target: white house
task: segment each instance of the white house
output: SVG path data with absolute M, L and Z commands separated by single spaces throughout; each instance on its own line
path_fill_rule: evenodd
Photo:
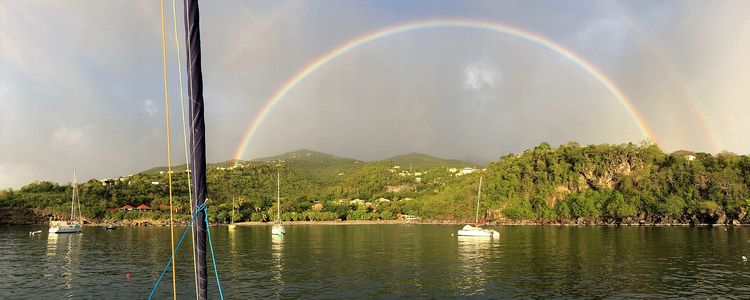
M 463 175 L 470 174 L 476 171 L 477 170 L 471 167 L 465 167 L 459 172 Z

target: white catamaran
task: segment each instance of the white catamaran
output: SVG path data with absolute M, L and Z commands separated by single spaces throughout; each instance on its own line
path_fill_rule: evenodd
M 280 173 L 277 172 L 277 218 L 274 225 L 272 229 L 272 235 L 275 236 L 284 236 L 285 234 L 285 230 L 281 222 L 280 213 Z
M 49 233 L 61 234 L 62 233 L 81 233 L 80 210 L 80 203 L 78 198 L 77 183 L 77 179 L 74 171 L 74 180 L 71 201 L 71 211 L 70 220 L 55 221 L 50 218 L 50 224 Z M 78 212 L 78 218 L 76 218 L 76 212 Z
M 478 191 L 477 204 L 475 223 L 475 226 L 469 225 L 465 225 L 462 229 L 458 231 L 458 236 L 463 236 L 486 237 L 499 237 L 499 232 L 495 230 L 489 229 L 485 229 L 481 228 L 478 224 L 479 204 L 480 199 L 481 195 L 482 177 L 480 175 L 480 182 Z

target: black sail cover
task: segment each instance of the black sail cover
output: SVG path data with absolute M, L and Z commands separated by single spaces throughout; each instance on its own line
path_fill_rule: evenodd
M 190 139 L 192 184 L 194 189 L 192 204 L 194 211 L 205 202 L 207 193 L 206 184 L 205 128 L 204 115 L 203 83 L 201 63 L 201 55 L 198 0 L 184 0 L 187 56 L 189 108 L 191 134 Z M 195 234 L 194 238 L 198 272 L 199 299 L 207 299 L 206 235 L 205 210 L 197 211 L 193 226 Z

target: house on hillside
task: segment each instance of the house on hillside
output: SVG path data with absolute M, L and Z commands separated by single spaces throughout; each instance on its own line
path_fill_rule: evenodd
M 693 155 L 686 155 L 685 157 L 684 155 L 685 159 L 687 159 L 689 161 L 694 161 L 697 157 Z
M 141 204 L 143 205 L 139 205 L 136 209 L 137 210 L 149 210 L 153 209 L 149 206 L 145 204 Z
M 106 178 L 104 179 L 100 179 L 99 182 L 104 186 L 111 186 L 115 184 L 115 180 L 111 178 Z
M 127 211 L 131 211 L 135 208 L 127 204 L 125 205 L 124 206 L 120 208 L 120 210 Z
M 476 171 L 476 169 L 471 167 L 465 167 L 459 172 L 463 175 L 471 174 L 472 173 Z

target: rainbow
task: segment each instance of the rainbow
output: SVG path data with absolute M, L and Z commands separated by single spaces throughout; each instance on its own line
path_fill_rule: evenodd
M 554 42 L 543 36 L 504 24 L 488 21 L 456 19 L 432 19 L 422 21 L 400 24 L 388 27 L 365 34 L 347 42 L 319 57 L 300 70 L 277 90 L 273 94 L 250 124 L 233 155 L 233 159 L 240 159 L 259 127 L 270 113 L 274 106 L 301 82 L 321 67 L 352 50 L 356 49 L 371 42 L 399 34 L 419 30 L 439 28 L 463 28 L 493 32 L 515 37 L 550 50 L 560 55 L 569 61 L 577 65 L 599 81 L 622 105 L 633 119 L 644 137 L 653 142 L 657 142 L 643 118 L 632 103 L 616 84 L 604 74 L 601 70 L 572 51 Z

